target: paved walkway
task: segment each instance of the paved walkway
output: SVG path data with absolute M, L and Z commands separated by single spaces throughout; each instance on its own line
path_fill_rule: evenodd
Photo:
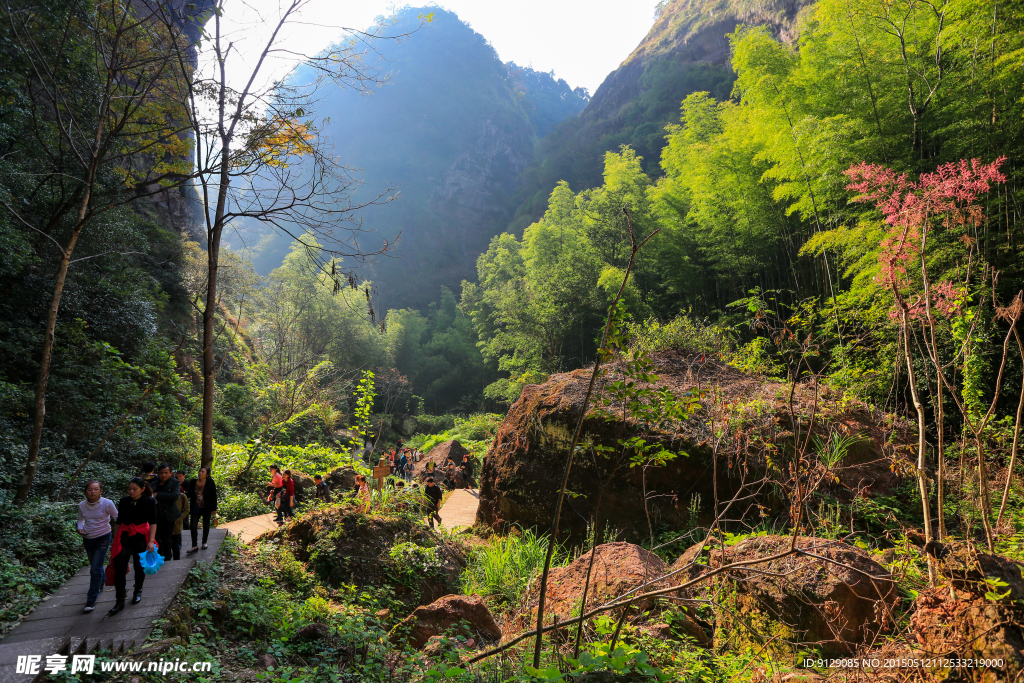
M 183 555 L 183 560 L 167 562 L 155 575 L 146 577 L 142 602 L 135 606 L 128 604 L 122 612 L 112 617 L 105 616 L 115 600 L 114 587 L 106 587 L 97 600 L 95 611 L 87 614 L 82 612 L 90 578 L 88 566 L 83 568 L 43 602 L 0 642 L 0 683 L 33 683 L 37 680 L 45 680 L 45 674 L 36 677 L 16 673 L 17 657 L 24 655 L 41 655 L 44 666 L 48 655 L 92 654 L 101 649 L 119 654 L 144 643 L 156 622 L 161 618 L 179 591 L 190 570 L 200 561 L 213 561 L 226 535 L 230 533 L 243 542 L 250 542 L 264 533 L 279 528 L 274 521 L 274 512 L 223 524 L 210 531 L 208 549 L 193 555 Z M 443 525 L 452 530 L 475 524 L 479 494 L 477 490 L 457 489 L 449 497 L 440 511 Z M 134 578 L 129 573 L 128 586 L 129 592 Z M 187 537 L 183 546 L 191 547 Z
M 216 529 L 222 529 L 236 537 L 239 541 L 246 542 L 250 542 L 267 531 L 275 530 L 281 527 L 274 521 L 275 513 L 268 513 L 266 514 L 242 519 L 218 525 Z
M 456 528 L 474 526 L 476 519 L 476 515 L 479 504 L 479 491 L 475 489 L 455 489 L 444 504 L 439 513 L 443 525 L 452 531 Z
M 94 612 L 82 613 L 90 579 L 88 566 L 83 568 L 43 602 L 0 642 L 0 683 L 16 682 L 27 683 L 38 678 L 16 673 L 17 658 L 21 655 L 41 655 L 43 665 L 48 655 L 91 654 L 101 649 L 121 653 L 142 644 L 151 632 L 155 621 L 160 619 L 177 594 L 190 570 L 197 562 L 213 561 L 227 532 L 222 528 L 211 529 L 207 549 L 192 555 L 183 555 L 183 560 L 166 562 L 156 574 L 146 577 L 142 603 L 135 605 L 127 604 L 124 610 L 109 618 L 107 613 L 115 601 L 114 587 L 108 587 L 99 595 Z M 134 577 L 131 570 L 128 576 L 129 601 Z M 192 545 L 185 540 L 185 550 Z

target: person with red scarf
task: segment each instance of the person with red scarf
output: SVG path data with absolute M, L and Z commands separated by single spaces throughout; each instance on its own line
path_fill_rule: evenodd
M 293 511 L 295 504 L 295 484 L 292 478 L 291 470 L 285 470 L 283 480 L 283 488 L 281 496 L 281 502 L 279 510 L 279 515 L 284 519 L 278 519 L 276 523 L 282 524 L 287 520 L 293 518 Z
M 117 506 L 118 514 L 114 530 L 111 551 L 111 564 L 116 595 L 116 602 L 107 615 L 114 615 L 125 608 L 127 574 L 130 562 L 134 561 L 135 576 L 132 605 L 140 603 L 145 576 L 139 554 L 156 549 L 155 539 L 157 531 L 157 502 L 148 483 L 139 476 L 131 480 L 128 485 L 128 495 L 122 498 Z

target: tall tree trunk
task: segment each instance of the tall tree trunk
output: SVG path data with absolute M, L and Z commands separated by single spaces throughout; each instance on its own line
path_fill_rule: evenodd
M 932 522 L 929 502 L 927 473 L 926 468 L 926 417 L 923 404 L 920 399 L 916 384 L 916 380 L 910 348 L 910 325 L 905 305 L 901 311 L 904 348 L 904 355 L 908 371 L 908 382 L 914 407 L 917 415 L 918 435 L 918 447 L 917 474 L 923 514 L 926 542 L 931 542 L 933 538 Z M 930 585 L 935 585 L 935 569 L 932 561 L 929 556 L 928 561 Z
M 70 262 L 70 258 L 82 228 L 82 220 L 88 200 L 86 198 L 79 213 L 79 219 L 67 247 L 63 251 L 48 312 L 44 335 L 44 340 L 34 398 L 33 430 L 30 441 L 28 458 L 13 502 L 15 506 L 21 507 L 26 503 L 31 490 L 38 464 L 42 433 L 46 411 L 46 393 L 51 364 L 55 330 L 62 294 Z
M 217 281 L 219 265 L 219 252 L 227 201 L 227 195 L 230 178 L 229 172 L 230 138 L 227 134 L 222 134 L 222 157 L 216 208 L 213 222 L 208 234 L 208 281 L 206 302 L 203 314 L 203 401 L 201 463 L 202 467 L 211 467 L 213 460 L 213 418 L 217 367 L 215 361 L 214 346 L 217 303 Z M 220 106 L 224 106 L 223 95 Z
M 87 174 L 84 193 L 78 211 L 77 219 L 67 246 L 62 251 L 61 259 L 48 312 L 44 335 L 44 339 L 34 400 L 33 430 L 30 440 L 28 458 L 13 501 L 14 506 L 21 507 L 27 502 L 38 466 L 39 455 L 46 410 L 46 393 L 51 365 L 55 330 L 62 294 L 73 253 L 85 223 L 91 201 L 91 192 L 96 174 L 97 161 L 93 155 Z M 102 125 L 97 132 L 97 147 L 102 134 Z

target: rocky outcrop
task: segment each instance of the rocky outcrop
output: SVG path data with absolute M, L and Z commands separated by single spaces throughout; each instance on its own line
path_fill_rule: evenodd
M 826 654 L 848 654 L 894 624 L 892 611 L 897 601 L 896 587 L 889 573 L 863 550 L 842 542 L 799 536 L 797 543 L 798 553 L 746 568 L 731 570 L 715 578 L 725 599 L 718 612 L 715 634 L 715 646 L 738 649 L 752 645 L 760 648 L 774 638 L 770 649 L 780 655 L 794 654 L 800 645 L 816 647 Z M 671 567 L 680 582 L 731 563 L 763 559 L 790 551 L 790 536 L 750 536 L 729 547 L 697 545 L 687 550 Z M 688 592 L 694 597 L 702 592 L 699 586 Z
M 680 396 L 713 385 L 717 393 L 702 400 L 702 409 L 673 429 L 653 432 L 648 439 L 657 439 L 678 456 L 660 467 L 633 467 L 619 443 L 639 434 L 636 423 L 612 418 L 592 401 L 585 419 L 581 443 L 608 448 L 599 455 L 587 448 L 576 458 L 567 488 L 578 495 L 566 498 L 561 526 L 569 539 L 579 541 L 586 537 L 588 520 L 596 520 L 599 535 L 610 526 L 630 541 L 646 538 L 650 522 L 678 528 L 689 522 L 691 497 L 698 496 L 705 512 L 715 497 L 715 464 L 706 441 L 714 431 L 706 410 L 728 410 L 730 419 L 743 426 L 718 447 L 718 500 L 729 500 L 748 483 L 760 480 L 765 443 L 784 449 L 791 446 L 793 434 L 789 429 L 788 387 L 781 383 L 747 375 L 716 361 L 667 351 L 652 358 L 659 379 L 650 387 L 669 390 Z M 592 370 L 584 369 L 552 376 L 542 385 L 527 385 L 507 414 L 486 457 L 480 478 L 479 522 L 498 530 L 512 524 L 546 527 L 551 523 L 561 477 Z M 823 388 L 816 403 L 813 386 L 799 386 L 795 393 L 798 420 L 818 404 L 818 427 L 828 419 L 829 429 L 862 437 L 848 455 L 830 493 L 841 499 L 857 486 L 868 493 L 893 481 L 888 434 L 879 427 L 881 421 L 863 405 L 831 399 L 827 407 Z M 744 503 L 757 513 L 754 503 L 781 509 L 780 501 L 763 492 L 757 500 Z M 622 379 L 615 365 L 602 382 Z M 747 509 L 736 505 L 730 513 L 739 518 Z
M 461 573 L 467 561 L 458 547 L 417 522 L 404 518 L 362 514 L 339 507 L 326 507 L 306 513 L 287 526 L 275 532 L 276 536 L 285 540 L 297 559 L 307 564 L 322 582 L 334 586 L 349 585 L 385 587 L 391 595 L 410 608 L 433 601 L 457 591 Z
M 938 668 L 924 669 L 927 678 L 937 681 L 971 681 L 982 683 L 1019 680 L 1024 669 L 1024 625 L 1020 605 L 1024 600 L 1024 565 L 1005 557 L 980 552 L 971 544 L 959 542 L 941 546 L 939 569 L 948 584 L 923 591 L 917 598 L 915 611 L 911 618 L 911 629 L 922 651 L 916 655 L 937 658 L 976 660 L 1002 660 L 1002 666 L 980 666 L 973 668 Z
M 512 117 L 483 120 L 479 125 L 472 148 L 462 151 L 445 171 L 431 199 L 431 209 L 458 221 L 482 222 L 516 190 L 516 179 L 532 158 L 533 134 L 531 129 Z
M 742 25 L 767 27 L 771 34 L 790 44 L 796 40 L 796 18 L 802 7 L 812 4 L 807 0 L 671 0 L 661 4 L 656 20 L 640 44 L 606 77 L 580 115 L 569 120 L 551 134 L 542 147 L 543 153 L 523 174 L 526 190 L 521 194 L 532 199 L 528 208 L 521 208 L 513 227 L 520 229 L 543 214 L 550 191 L 560 179 L 567 181 L 574 190 L 599 186 L 603 180 L 603 154 L 618 151 L 621 144 L 628 143 L 642 159 L 645 170 L 653 176 L 661 173 L 658 164 L 665 141 L 664 126 L 679 123 L 679 105 L 690 93 L 705 91 L 720 101 L 728 100 L 735 76 L 729 65 L 730 53 L 729 35 Z
M 492 615 L 480 596 L 448 595 L 437 600 L 428 605 L 418 607 L 392 631 L 391 640 L 395 643 L 406 641 L 414 648 L 422 649 L 432 638 L 449 635 L 463 635 L 467 638 L 493 642 L 501 639 L 501 632 Z
M 462 446 L 458 440 L 450 440 L 437 445 L 429 451 L 423 461 L 424 462 L 432 460 L 439 466 L 443 464 L 445 460 L 450 458 L 457 466 L 461 466 L 464 457 L 470 454 L 469 450 Z
M 551 568 L 549 575 L 545 603 L 545 614 L 556 615 L 562 620 L 569 619 L 580 606 L 585 585 L 588 585 L 586 607 L 592 608 L 645 585 L 644 591 L 657 589 L 664 584 L 653 582 L 668 571 L 664 561 L 654 553 L 631 543 L 616 542 L 601 545 L 579 557 L 567 566 Z M 535 615 L 539 597 L 539 582 L 533 585 L 527 596 L 527 603 Z M 655 603 L 647 599 L 635 602 L 635 608 L 641 612 L 651 609 Z M 588 584 L 587 577 L 591 556 L 596 553 Z
M 332 491 L 336 494 L 343 494 L 355 489 L 355 479 L 358 473 L 355 469 L 348 467 L 339 467 L 331 471 L 325 478 Z

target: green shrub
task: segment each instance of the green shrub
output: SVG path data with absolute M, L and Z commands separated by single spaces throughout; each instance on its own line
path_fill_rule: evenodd
M 81 539 L 75 528 L 77 499 L 75 503 L 32 503 L 21 509 L 6 505 L 0 506 L 0 611 L 0 633 L 11 622 L 30 611 L 47 595 L 59 587 L 87 562 Z
M 767 338 L 759 337 L 739 347 L 729 359 L 729 364 L 746 373 L 771 377 L 777 377 L 781 375 L 784 367 L 774 361 L 769 348 L 771 343 Z
M 735 346 L 735 334 L 729 329 L 719 325 L 712 324 L 706 320 L 693 319 L 683 314 L 679 315 L 664 325 L 653 317 L 639 323 L 627 322 L 627 329 L 630 339 L 630 350 L 635 353 L 650 354 L 670 349 L 674 349 L 687 354 L 702 354 L 707 356 L 725 358 L 730 356 Z
M 227 522 L 268 513 L 272 510 L 261 498 L 259 493 L 242 491 L 228 486 L 218 488 L 218 505 L 217 514 L 219 522 Z
M 439 433 L 431 434 L 418 434 L 409 440 L 408 445 L 427 453 L 435 446 L 448 440 L 457 440 L 475 456 L 480 458 L 484 455 L 500 424 L 503 419 L 503 415 L 487 413 L 478 413 L 465 418 L 456 418 L 454 426 Z

